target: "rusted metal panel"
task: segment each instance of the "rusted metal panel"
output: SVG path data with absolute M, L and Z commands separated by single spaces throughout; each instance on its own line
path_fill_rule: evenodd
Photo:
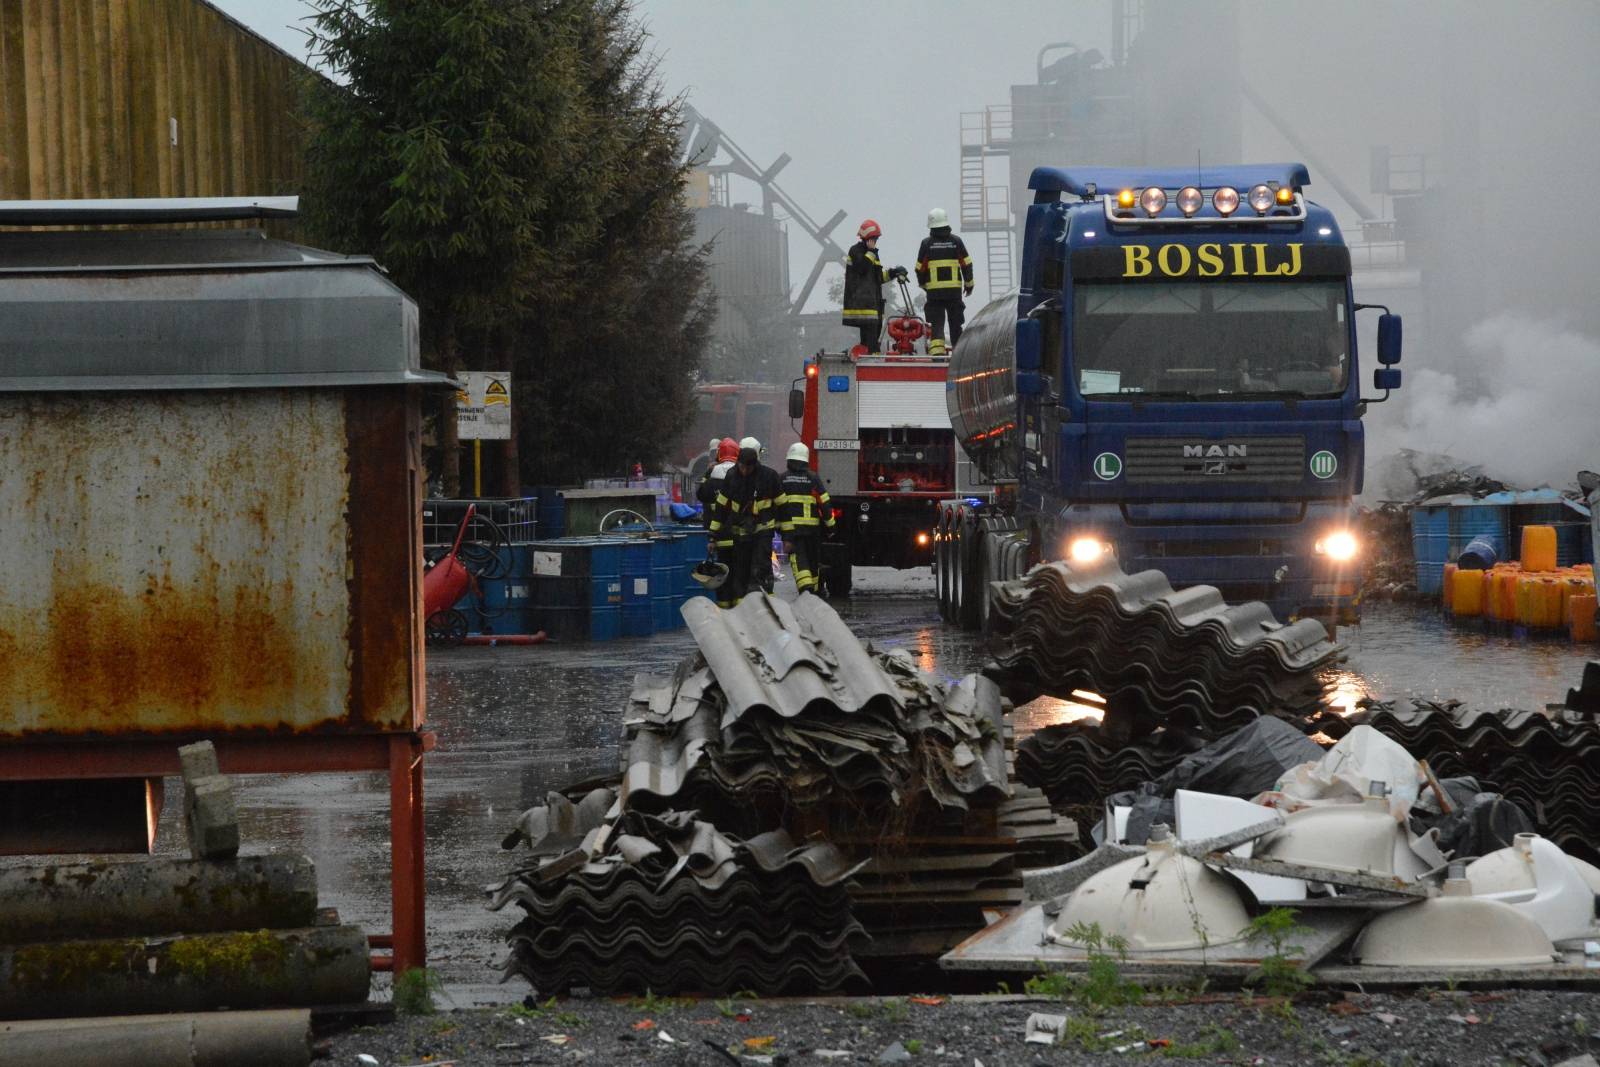
M 357 390 L 267 390 L 191 392 L 0 394 L 0 513 L 7 516 L 0 554 L 0 737 L 409 730 L 420 720 L 416 577 L 415 402 L 403 388 Z

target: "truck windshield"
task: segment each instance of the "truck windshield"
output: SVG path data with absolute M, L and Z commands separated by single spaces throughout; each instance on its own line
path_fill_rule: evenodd
M 1343 393 L 1349 372 L 1347 314 L 1344 281 L 1334 279 L 1299 282 L 1080 282 L 1075 286 L 1073 332 L 1074 374 L 1084 397 L 1131 399 L 1130 394 L 1169 398 L 1225 400 L 1245 394 L 1294 397 L 1331 397 Z

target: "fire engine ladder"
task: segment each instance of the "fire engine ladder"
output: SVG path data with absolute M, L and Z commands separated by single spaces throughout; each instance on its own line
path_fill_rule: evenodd
M 987 162 L 990 158 L 1004 159 L 1009 156 L 1011 136 L 1011 113 L 1008 107 L 991 106 L 980 111 L 961 114 L 960 229 L 967 234 L 982 232 L 985 236 L 985 268 L 990 299 L 1006 292 L 1013 286 L 1012 244 L 1008 173 L 999 185 L 988 183 Z

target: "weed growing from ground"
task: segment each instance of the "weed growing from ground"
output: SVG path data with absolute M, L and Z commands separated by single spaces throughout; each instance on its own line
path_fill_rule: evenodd
M 647 989 L 645 996 L 633 998 L 630 1004 L 633 1009 L 644 1014 L 655 1014 L 687 1006 L 692 1002 L 687 998 L 681 998 L 657 996 L 651 990 Z
M 391 998 L 395 1011 L 402 1015 L 429 1015 L 438 1011 L 435 996 L 443 991 L 443 980 L 436 972 L 422 968 L 412 968 L 394 977 Z
M 1196 1040 L 1181 1042 L 1176 1041 L 1160 1050 L 1162 1058 L 1183 1059 L 1198 1059 L 1238 1050 L 1239 1044 L 1238 1038 L 1231 1030 L 1207 1023 Z
M 1304 956 L 1304 946 L 1289 943 L 1290 939 L 1312 932 L 1295 922 L 1295 912 L 1290 908 L 1276 907 L 1253 919 L 1241 934 L 1249 943 L 1266 943 L 1271 951 L 1262 958 L 1259 967 L 1245 980 L 1248 985 L 1257 987 L 1268 997 L 1292 998 L 1314 982 L 1292 957 Z
M 1074 998 L 1083 1006 L 1091 1010 L 1139 1003 L 1145 998 L 1142 986 L 1122 978 L 1121 966 L 1127 957 L 1127 940 L 1119 935 L 1107 937 L 1097 923 L 1085 924 L 1077 923 L 1065 931 L 1068 939 L 1085 947 L 1088 961 L 1086 973 L 1073 990 Z
M 913 1038 L 904 1041 L 903 1046 L 910 1055 L 918 1055 L 922 1052 L 923 1044 L 922 1040 Z

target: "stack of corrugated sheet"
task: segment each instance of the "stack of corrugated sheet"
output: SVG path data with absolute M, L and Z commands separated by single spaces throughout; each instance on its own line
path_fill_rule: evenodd
M 525 815 L 507 844 L 542 838 L 558 828 L 571 837 L 596 834 L 561 865 L 519 872 L 514 885 L 560 887 L 571 878 L 583 882 L 593 918 L 606 914 L 610 939 L 651 937 L 629 933 L 634 913 L 604 912 L 604 902 L 634 875 L 619 872 L 602 879 L 582 861 L 614 835 L 618 818 L 686 811 L 724 835 L 760 840 L 780 829 L 808 842 L 830 842 L 860 864 L 847 888 L 852 912 L 872 937 L 853 957 L 932 959 L 986 924 L 985 907 L 1003 908 L 1023 898 L 1019 864 L 1048 865 L 1072 858 L 1077 838 L 1076 826 L 1052 813 L 1042 793 L 1009 789 L 1003 699 L 995 682 L 975 674 L 951 685 L 921 671 L 905 652 L 878 653 L 862 645 L 827 604 L 809 593 L 790 603 L 756 593 L 728 611 L 698 600 L 683 609 L 699 649 L 668 678 L 639 677 L 630 698 L 622 776 L 615 802 L 604 791 L 574 804 L 562 796 Z M 545 961 L 558 947 L 583 962 L 593 936 L 560 933 L 560 916 L 546 908 L 543 931 L 517 934 L 514 966 L 542 988 L 571 976 Z M 656 992 L 707 988 L 693 969 L 676 975 L 656 970 Z M 619 980 L 623 972 L 584 962 L 593 984 Z M 775 900 L 796 871 L 780 868 L 767 884 Z M 794 919 L 793 908 L 772 908 L 774 923 Z
M 866 939 L 843 882 L 859 867 L 834 846 L 821 843 L 798 845 L 781 829 L 742 842 L 685 812 L 650 815 L 631 811 L 586 829 L 578 846 L 560 850 L 570 838 L 550 834 L 534 846 L 535 858 L 490 891 L 492 909 L 514 902 L 527 914 L 510 932 L 511 953 L 505 975 L 521 975 L 540 993 L 553 994 L 579 986 L 602 993 L 691 990 L 709 993 L 748 990 L 764 995 L 842 990 L 866 985 L 851 953 Z M 522 822 L 553 821 L 534 810 Z
M 1229 606 L 1215 588 L 1200 585 L 1175 592 L 1160 571 L 1126 574 L 1110 559 L 1086 568 L 1057 562 L 1040 565 L 1016 581 L 996 584 L 994 607 L 995 628 L 1007 638 L 991 672 L 1020 694 L 1043 692 L 1064 697 L 1076 688 L 1100 692 L 1113 712 L 1217 736 L 1266 713 L 1309 719 L 1324 702 L 1324 686 L 1318 673 L 1341 653 L 1314 619 L 1280 625 L 1262 602 Z
M 1056 808 L 1101 804 L 1105 797 L 1159 778 L 1200 745 L 1198 739 L 1161 730 L 1138 741 L 1125 744 L 1108 738 L 1097 722 L 1083 720 L 1039 729 L 1017 745 L 1016 765 L 1019 779 L 1042 790 Z
M 856 808 L 913 806 L 924 797 L 939 807 L 964 810 L 975 802 L 991 806 L 1007 796 L 1002 697 L 995 683 L 973 674 L 951 687 L 919 670 L 906 653 L 876 654 L 861 644 L 827 603 L 812 595 L 791 602 L 754 594 L 726 612 L 706 600 L 691 601 L 683 610 L 700 650 L 669 679 L 638 677 L 631 699 L 622 793 L 628 807 L 693 806 L 705 813 L 749 809 L 754 798 L 766 797 L 779 807 L 812 807 L 838 801 Z
M 1353 715 L 1351 723 L 1365 723 L 1396 740 L 1418 759 L 1425 760 L 1438 777 L 1472 776 L 1487 790 L 1500 793 L 1528 813 L 1539 832 L 1571 854 L 1600 863 L 1600 724 L 1570 711 L 1547 713 L 1506 709 L 1492 712 L 1425 704 L 1407 711 L 1381 707 Z

